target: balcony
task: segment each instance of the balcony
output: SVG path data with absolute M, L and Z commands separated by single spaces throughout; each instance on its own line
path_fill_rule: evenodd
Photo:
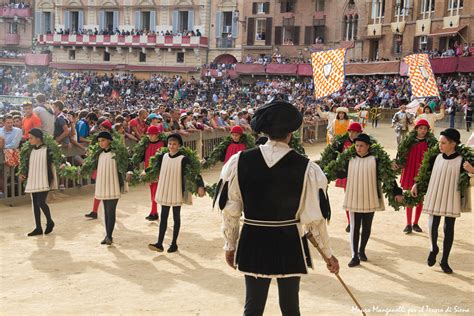
M 188 48 L 193 49 L 202 47 L 207 49 L 208 45 L 208 37 L 186 36 L 168 36 L 146 35 L 76 35 L 71 35 L 47 34 L 38 36 L 38 44 L 42 45 L 59 46 L 81 46 L 104 47 L 120 47 L 155 48 Z
M 32 12 L 31 8 L 25 8 L 21 9 L 15 8 L 2 7 L 4 8 L 0 8 L 0 17 L 7 18 L 16 18 L 14 17 L 23 18 L 32 17 Z
M 235 39 L 233 38 L 217 38 L 217 48 L 234 48 L 235 46 Z
M 19 45 L 20 43 L 20 38 L 19 34 L 6 34 L 4 44 L 7 45 Z

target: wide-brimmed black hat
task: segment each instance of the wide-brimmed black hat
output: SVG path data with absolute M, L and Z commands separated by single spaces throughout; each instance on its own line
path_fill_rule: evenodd
M 301 125 L 303 121 L 302 115 L 298 109 L 290 103 L 283 100 L 275 100 L 257 109 L 251 121 L 251 128 L 257 133 L 262 132 L 266 134 L 283 133 L 289 133 L 298 129 Z

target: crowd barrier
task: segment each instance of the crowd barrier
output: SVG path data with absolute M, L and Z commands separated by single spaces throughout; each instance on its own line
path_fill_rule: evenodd
M 24 197 L 24 186 L 22 182 L 16 174 L 17 170 L 17 167 L 12 167 L 5 164 L 3 151 L 0 151 L 0 202 L 7 204 L 11 204 Z M 229 131 L 216 129 L 217 130 L 213 130 L 191 133 L 188 135 L 183 136 L 184 145 L 195 150 L 200 158 L 208 157 L 213 150 L 223 139 L 225 137 L 229 135 Z M 84 179 L 76 181 L 65 179 L 59 179 L 59 185 L 65 189 L 75 188 L 92 184 L 94 180 L 88 179 Z M 63 152 L 68 161 L 72 163 L 75 158 L 84 155 L 85 151 L 77 147 L 71 148 L 64 148 Z M 136 142 L 126 142 L 128 147 L 133 146 Z

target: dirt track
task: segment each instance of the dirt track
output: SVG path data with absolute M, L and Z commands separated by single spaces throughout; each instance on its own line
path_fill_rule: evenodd
M 230 315 L 241 315 L 244 297 L 243 276 L 226 266 L 223 256 L 219 212 L 211 210 L 210 198 L 195 199 L 193 207 L 185 206 L 182 212 L 182 223 L 179 241 L 180 252 L 175 254 L 158 254 L 147 249 L 147 244 L 156 241 L 158 225 L 145 220 L 149 207 L 149 187 L 142 186 L 134 188 L 119 201 L 117 222 L 113 247 L 105 247 L 99 244 L 105 234 L 101 220 L 89 221 L 83 216 L 92 206 L 93 191 L 88 189 L 56 194 L 50 206 L 57 227 L 50 236 L 27 238 L 26 234 L 34 225 L 30 204 L 13 207 L 0 206 L 0 226 L 1 278 L 0 311 L 2 315 L 31 314 L 93 314 Z M 445 275 L 437 265 L 431 268 L 426 265 L 429 246 L 427 231 L 427 217 L 423 214 L 420 225 L 425 232 L 406 235 L 402 233 L 405 223 L 405 212 L 396 213 L 391 208 L 376 214 L 367 251 L 369 261 L 356 268 L 347 268 L 350 257 L 349 236 L 344 230 L 346 223 L 345 215 L 341 209 L 343 190 L 331 186 L 329 191 L 333 210 L 333 219 L 329 227 L 333 249 L 341 264 L 341 275 L 370 314 L 378 314 L 391 311 L 401 314 L 417 312 L 424 314 L 458 312 L 474 314 L 473 291 L 474 264 L 473 221 L 472 213 L 464 213 L 456 222 L 455 240 L 450 260 L 454 275 Z M 302 280 L 300 298 L 302 315 L 329 314 L 353 314 L 353 304 L 336 279 L 328 273 L 320 257 L 313 251 L 317 268 Z M 376 130 L 368 129 L 394 156 L 395 133 L 384 125 Z M 273 283 L 266 308 L 266 315 L 278 315 L 277 289 Z M 317 159 L 322 145 L 306 147 L 311 158 Z M 220 168 L 204 174 L 206 182 L 215 182 Z M 169 244 L 170 228 L 164 246 Z M 466 141 L 468 133 L 464 132 L 461 140 Z M 440 249 L 443 234 L 440 228 Z

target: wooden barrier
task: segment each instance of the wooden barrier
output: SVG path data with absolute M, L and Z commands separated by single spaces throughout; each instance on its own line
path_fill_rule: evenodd
M 25 194 L 22 182 L 16 174 L 18 168 L 7 166 L 4 162 L 4 158 L 3 151 L 0 151 L 0 202 L 7 204 L 19 199 L 23 198 Z M 188 135 L 183 136 L 184 145 L 195 150 L 200 158 L 208 157 L 214 149 L 225 137 L 229 135 L 229 131 L 225 130 L 218 129 L 192 133 Z M 83 186 L 93 184 L 95 180 L 89 179 L 85 179 L 74 181 L 69 179 L 59 178 L 59 185 L 65 189 L 77 188 Z M 85 153 L 85 150 L 76 147 L 63 149 L 63 152 L 69 162 L 74 165 Z M 305 128 L 314 128 L 317 136 L 317 141 L 325 141 L 326 124 L 317 124 L 313 126 L 305 126 Z M 125 146 L 129 147 L 134 146 L 136 143 L 132 141 L 127 141 Z

